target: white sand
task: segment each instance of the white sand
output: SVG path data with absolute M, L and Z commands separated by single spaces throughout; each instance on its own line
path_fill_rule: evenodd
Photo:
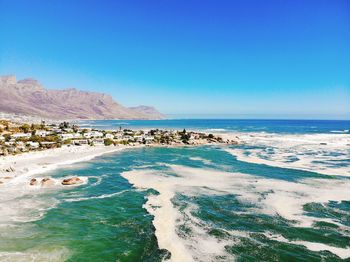
M 54 149 L 25 153 L 13 156 L 0 157 L 0 179 L 3 183 L 0 187 L 8 186 L 19 182 L 24 179 L 28 180 L 28 178 L 34 175 L 52 170 L 60 166 L 88 160 L 100 155 L 117 151 L 127 148 L 132 148 L 125 146 L 93 146 L 95 147 L 87 146 L 73 146 L 69 147 L 65 146 L 63 147 Z M 15 172 L 5 172 L 9 168 L 13 168 Z
M 57 200 L 48 197 L 44 199 L 38 196 L 52 190 L 62 190 L 71 186 L 62 186 L 60 180 L 53 179 L 53 185 L 47 186 L 41 186 L 40 184 L 33 186 L 29 185 L 30 180 L 34 177 L 40 179 L 40 174 L 50 171 L 61 166 L 83 161 L 87 161 L 97 156 L 108 153 L 119 151 L 128 148 L 132 148 L 129 146 L 97 146 L 93 147 L 89 146 L 72 146 L 35 152 L 31 152 L 13 156 L 0 157 L 0 179 L 3 183 L 0 186 L 0 229 L 12 225 L 17 222 L 21 222 L 34 221 L 41 218 L 47 210 L 57 205 Z M 14 168 L 14 172 L 7 172 L 3 170 L 10 167 Z M 80 177 L 84 184 L 88 182 L 88 177 Z M 82 184 L 72 185 L 79 186 Z

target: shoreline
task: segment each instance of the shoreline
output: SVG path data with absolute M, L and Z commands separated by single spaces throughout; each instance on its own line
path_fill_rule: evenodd
M 0 158 L 0 188 L 9 187 L 16 185 L 31 177 L 32 176 L 51 171 L 63 166 L 75 163 L 88 161 L 102 155 L 132 148 L 139 148 L 143 146 L 97 146 L 93 147 L 89 146 L 81 146 L 79 147 L 64 147 L 33 152 L 28 152 L 17 155 L 5 156 Z

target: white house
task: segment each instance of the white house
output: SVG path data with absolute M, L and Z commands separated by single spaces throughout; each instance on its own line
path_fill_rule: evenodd
M 97 138 L 99 139 L 94 139 L 93 141 L 93 145 L 104 145 L 104 139 Z
M 12 133 L 11 138 L 17 139 L 18 138 L 29 138 L 31 137 L 31 133 L 15 133 L 17 134 L 13 134 Z
M 22 142 L 20 141 L 16 143 L 16 147 L 20 150 L 22 151 L 26 150 L 25 144 Z
M 48 132 L 45 130 L 36 130 L 35 133 L 36 136 L 45 137 L 46 137 L 47 134 L 48 136 Z
M 134 133 L 134 131 L 130 130 L 125 130 L 124 133 L 126 135 L 133 135 Z
M 30 145 L 28 146 L 32 149 L 36 149 L 39 148 L 39 144 L 40 143 L 36 142 L 29 141 L 25 144 Z
M 136 140 L 134 141 L 141 142 L 143 141 L 143 136 L 141 135 L 135 135 L 133 138 Z
M 73 133 L 72 136 L 73 134 L 73 138 L 82 138 L 82 135 L 79 133 Z
M 71 128 L 64 128 L 63 130 L 66 132 L 71 133 L 69 132 L 73 132 L 73 129 Z
M 123 138 L 123 134 L 118 132 L 119 133 L 114 134 L 115 139 L 119 139 Z
M 91 137 L 96 138 L 102 138 L 103 137 L 103 133 L 98 131 L 92 131 L 91 133 Z
M 69 134 L 71 133 L 67 134 L 60 134 L 60 137 L 62 140 L 73 139 L 73 134 Z
M 144 138 L 146 142 L 150 142 L 154 140 L 154 136 L 151 136 L 148 135 L 144 136 Z
M 109 133 L 108 132 L 105 136 L 106 139 L 114 139 L 114 135 Z
M 89 139 L 93 136 L 92 135 L 91 132 L 87 132 L 83 134 L 83 137 Z
M 88 140 L 86 139 L 79 139 L 77 140 L 72 140 L 72 144 L 75 145 L 88 145 Z
M 0 141 L 4 141 L 5 139 L 5 137 L 4 136 L 0 136 Z

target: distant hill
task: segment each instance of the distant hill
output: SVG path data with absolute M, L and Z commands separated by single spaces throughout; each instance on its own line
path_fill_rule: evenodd
M 147 106 L 141 106 L 129 108 L 123 106 L 114 101 L 111 96 L 102 93 L 82 91 L 73 88 L 61 90 L 57 90 L 45 89 L 37 80 L 29 78 L 17 81 L 15 76 L 4 76 L 0 77 L 0 112 L 33 115 L 47 118 L 58 119 L 161 119 L 165 116 L 154 108 Z

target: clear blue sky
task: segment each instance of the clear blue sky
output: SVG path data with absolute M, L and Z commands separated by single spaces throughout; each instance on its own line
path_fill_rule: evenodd
M 48 88 L 58 88 L 75 87 L 79 89 L 109 93 L 119 102 L 127 106 L 142 104 L 152 105 L 167 114 L 179 114 L 245 117 L 322 118 L 350 118 L 350 1 L 333 0 L 249 1 L 180 0 L 136 1 L 129 0 L 111 1 L 98 1 L 80 0 L 64 1 L 0 0 L 0 74 L 16 74 L 18 78 L 31 77 L 38 79 Z

